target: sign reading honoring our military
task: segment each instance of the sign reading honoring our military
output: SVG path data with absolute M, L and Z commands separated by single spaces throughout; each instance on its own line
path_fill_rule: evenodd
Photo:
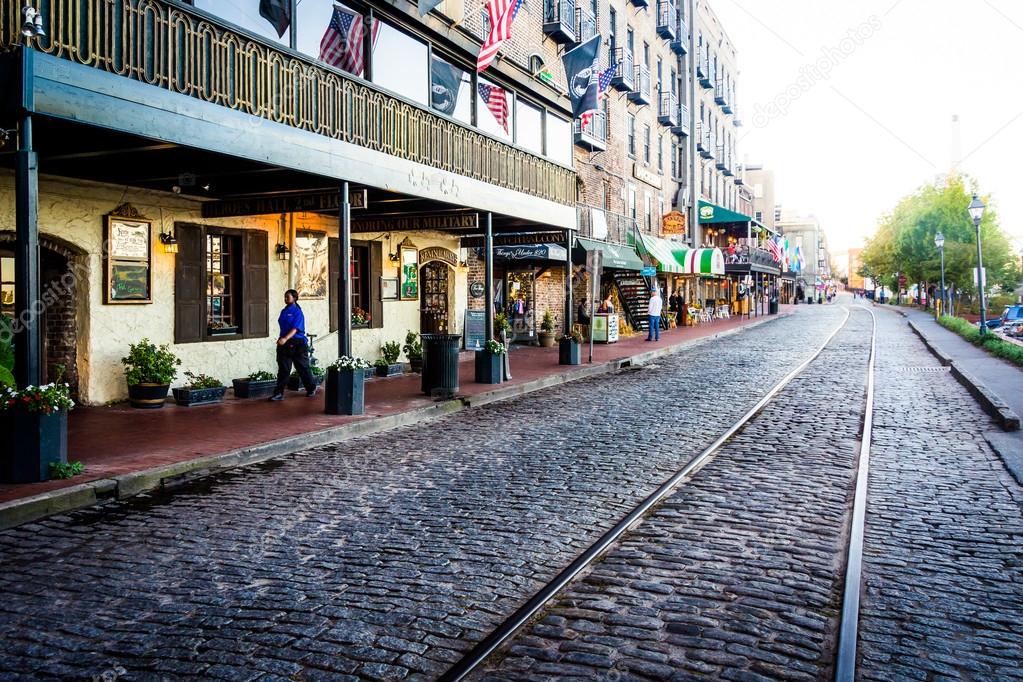
M 574 118 L 581 118 L 584 113 L 597 110 L 599 69 L 599 52 L 601 37 L 599 33 L 575 48 L 565 53 L 563 60 L 565 71 L 567 77 L 569 94 L 572 104 Z
M 352 219 L 352 230 L 356 232 L 403 232 L 427 230 L 470 229 L 479 229 L 479 213 L 454 213 L 450 214 L 435 214 L 398 216 L 376 219 Z
M 207 202 L 202 205 L 202 214 L 204 218 L 212 218 L 289 213 L 327 211 L 340 210 L 340 192 L 328 192 L 308 193 L 267 197 L 257 197 Z M 367 189 L 349 190 L 349 203 L 351 209 L 364 209 L 368 206 Z

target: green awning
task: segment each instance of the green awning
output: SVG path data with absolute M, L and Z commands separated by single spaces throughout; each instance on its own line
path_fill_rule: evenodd
M 685 246 L 679 242 L 675 242 L 651 236 L 640 234 L 640 240 L 637 246 L 639 251 L 656 261 L 659 272 L 686 274 L 683 266 L 674 255 L 675 250 L 685 250 Z
M 626 270 L 639 271 L 643 268 L 644 264 L 633 247 L 620 244 L 616 244 L 579 237 L 576 242 L 576 248 L 573 253 L 574 259 L 577 264 L 585 263 L 585 251 L 600 251 L 602 255 L 602 267 Z
M 732 223 L 748 223 L 754 220 L 753 218 L 702 200 L 699 203 L 699 224 Z
M 673 251 L 675 258 L 683 267 L 684 272 L 701 275 L 725 275 L 724 257 L 722 251 L 716 248 L 704 248 L 702 249 L 682 249 Z

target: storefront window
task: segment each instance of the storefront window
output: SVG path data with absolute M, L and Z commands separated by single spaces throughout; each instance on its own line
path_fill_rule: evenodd
M 469 73 L 451 64 L 444 60 L 434 56 L 432 60 L 431 81 L 431 105 L 435 110 L 448 115 L 466 124 L 471 124 L 472 116 L 471 77 Z
M 516 123 L 516 129 L 517 133 L 516 140 L 518 144 L 526 149 L 539 155 L 543 155 L 543 110 L 518 100 L 516 110 L 517 114 Z
M 15 304 L 15 264 L 13 256 L 3 255 L 0 258 L 0 312 L 9 316 L 13 316 Z
M 546 120 L 546 145 L 547 155 L 550 159 L 568 166 L 572 165 L 572 122 L 548 114 Z
M 358 311 L 368 312 L 370 308 L 369 301 L 369 292 L 367 272 L 369 258 L 368 247 L 360 246 L 353 246 L 351 253 L 351 275 L 350 280 L 352 313 L 354 318 Z
M 192 4 L 197 8 L 220 18 L 229 23 L 277 43 L 290 45 L 290 0 L 267 0 L 261 3 L 254 0 L 193 0 Z
M 380 32 L 374 37 L 372 79 L 378 85 L 423 105 L 427 105 L 430 101 L 429 50 L 427 44 L 413 38 L 386 23 L 378 22 Z
M 239 269 L 240 251 L 240 238 L 221 235 L 209 234 L 207 238 L 207 333 L 211 335 L 238 333 L 239 321 L 236 290 L 238 285 L 236 274 Z
M 297 47 L 299 51 L 334 67 L 360 77 L 365 75 L 365 56 L 364 51 L 366 18 L 361 12 L 331 0 L 302 0 L 298 5 L 298 24 Z M 380 23 L 375 21 L 374 41 L 379 39 Z
M 483 78 L 479 78 L 476 97 L 477 103 L 477 126 L 485 132 L 508 141 L 512 139 L 512 132 L 513 93 Z

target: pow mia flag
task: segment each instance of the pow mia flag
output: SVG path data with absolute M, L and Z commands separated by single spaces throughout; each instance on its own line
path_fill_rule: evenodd
M 573 108 L 574 118 L 580 118 L 584 113 L 597 110 L 599 69 L 598 59 L 601 37 L 599 34 L 566 53 L 563 57 L 563 61 L 568 82 L 568 89 Z
M 438 59 L 434 58 L 432 62 L 431 85 L 431 103 L 434 109 L 448 115 L 454 115 L 458 96 L 464 72 L 460 69 Z
M 273 26 L 279 37 L 283 37 L 290 25 L 290 10 L 291 4 L 289 0 L 260 0 L 259 9 L 260 16 L 265 19 Z

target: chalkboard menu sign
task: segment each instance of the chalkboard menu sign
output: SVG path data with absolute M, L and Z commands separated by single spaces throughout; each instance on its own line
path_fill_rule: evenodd
M 123 204 L 106 216 L 104 251 L 104 303 L 109 304 L 136 304 L 152 302 L 151 285 L 151 221 L 140 215 L 131 204 Z
M 463 336 L 466 350 L 474 350 L 478 348 L 482 349 L 485 343 L 486 324 L 485 311 L 471 311 L 467 310 L 465 313 L 465 320 Z

